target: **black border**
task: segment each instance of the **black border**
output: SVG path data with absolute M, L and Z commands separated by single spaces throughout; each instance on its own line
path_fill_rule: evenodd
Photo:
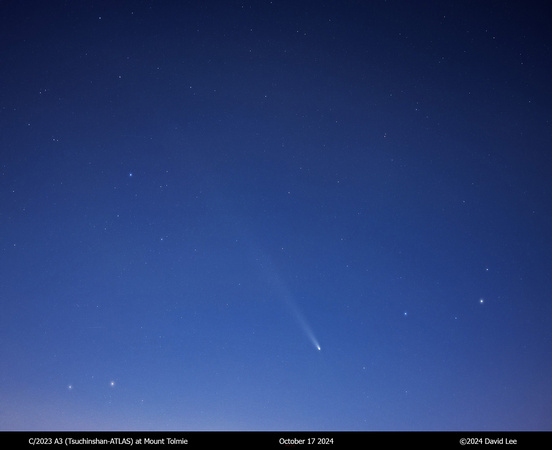
M 238 449 L 245 448 L 271 449 L 304 448 L 330 449 L 381 448 L 390 445 L 400 446 L 404 448 L 415 445 L 423 448 L 436 447 L 445 449 L 473 447 L 522 449 L 529 448 L 552 448 L 552 432 L 545 431 L 533 432 L 524 431 L 490 432 L 469 431 L 461 432 L 355 432 L 301 431 L 297 432 L 285 431 L 280 432 L 214 431 L 210 432 L 194 431 L 141 432 L 109 431 L 72 432 L 68 431 L 6 431 L 0 433 L 0 442 L 14 445 L 18 448 L 80 448 L 87 447 L 104 448 L 111 447 L 144 449 L 153 447 L 180 448 Z

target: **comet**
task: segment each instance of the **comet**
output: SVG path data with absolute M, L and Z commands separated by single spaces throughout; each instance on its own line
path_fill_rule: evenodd
M 273 265 L 268 255 L 256 248 L 255 257 L 255 261 L 261 261 L 262 273 L 267 283 L 272 289 L 288 308 L 292 316 L 296 321 L 306 336 L 317 350 L 317 351 L 321 351 L 320 345 L 309 324 L 301 312 L 285 282 L 283 281 L 278 272 Z
M 288 304 L 291 310 L 293 315 L 305 334 L 312 343 L 319 352 L 321 349 L 320 345 L 311 328 L 296 305 L 288 298 Z

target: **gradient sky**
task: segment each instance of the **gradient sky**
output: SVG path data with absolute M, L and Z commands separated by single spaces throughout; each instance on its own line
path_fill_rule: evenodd
M 0 430 L 552 430 L 552 88 L 551 13 L 541 2 L 497 1 L 156 1 L 2 2 L 0 10 Z

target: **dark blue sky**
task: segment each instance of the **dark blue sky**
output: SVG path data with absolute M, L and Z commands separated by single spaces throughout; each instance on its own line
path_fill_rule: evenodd
M 0 12 L 0 430 L 552 430 L 552 182 L 551 12 L 539 2 L 495 1 L 272 1 L 2 2 Z

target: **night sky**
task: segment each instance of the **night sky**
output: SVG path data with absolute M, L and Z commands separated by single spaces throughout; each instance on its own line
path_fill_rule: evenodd
M 551 14 L 543 2 L 519 1 L 225 1 L 24 1 L 0 4 L 0 430 L 552 430 L 552 49 Z

